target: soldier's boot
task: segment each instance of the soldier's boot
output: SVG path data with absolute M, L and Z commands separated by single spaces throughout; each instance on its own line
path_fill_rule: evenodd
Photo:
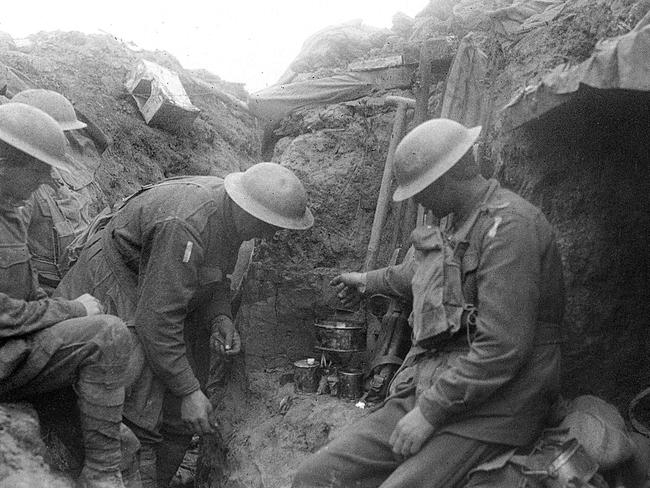
M 190 445 L 192 438 L 192 434 L 175 434 L 165 433 L 163 436 L 163 442 L 158 446 L 157 455 L 157 476 L 158 488 L 168 488 L 171 481 L 181 464 L 187 450 Z
M 78 483 L 79 488 L 125 488 L 123 482 L 120 470 L 122 459 L 120 429 L 124 391 L 122 387 L 109 390 L 100 385 L 79 384 L 79 405 L 81 420 L 81 427 L 85 453 L 84 464 Z
M 146 441 L 141 438 L 141 446 L 139 460 L 139 468 L 142 488 L 158 488 L 156 468 L 156 455 L 157 443 Z
M 95 346 L 94 353 L 82 364 L 75 390 L 77 394 L 85 456 L 83 468 L 78 483 L 82 488 L 125 488 L 120 471 L 122 458 L 121 447 L 122 443 L 120 434 L 125 393 L 126 367 L 132 348 L 131 336 L 127 329 L 118 318 L 107 318 L 101 330 L 92 340 Z
M 141 445 L 140 442 L 131 429 L 122 423 L 120 426 L 121 448 L 121 452 L 122 458 L 120 468 L 125 488 L 142 488 L 141 476 L 139 469 L 139 454 Z
M 93 471 L 84 467 L 77 481 L 77 488 L 125 488 L 121 474 L 119 471 L 115 473 L 106 473 Z

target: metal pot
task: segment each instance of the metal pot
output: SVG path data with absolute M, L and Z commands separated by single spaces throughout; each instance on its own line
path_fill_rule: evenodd
M 319 377 L 318 373 L 319 367 L 318 363 L 314 359 L 310 358 L 297 361 L 293 363 L 294 367 L 294 388 L 295 392 L 304 393 L 315 393 L 317 390 L 319 382 Z
M 325 320 L 315 324 L 316 336 L 319 345 L 315 347 L 317 350 L 343 353 L 360 352 L 366 350 L 366 329 L 362 322 L 349 320 L 335 319 L 333 320 Z
M 339 396 L 346 399 L 355 400 L 361 397 L 363 388 L 362 381 L 363 383 L 363 374 L 361 370 L 357 369 L 352 369 L 348 370 L 341 370 L 338 375 L 339 379 Z
M 576 439 L 571 439 L 562 444 L 559 449 L 559 453 L 544 470 L 524 470 L 524 474 L 537 477 L 542 480 L 548 488 L 567 488 L 577 486 L 592 487 L 588 482 L 596 473 L 599 467 L 597 463 L 588 455 L 584 449 Z
M 561 452 L 558 457 L 554 459 L 548 468 L 548 473 L 550 477 L 547 483 L 553 488 L 563 488 L 575 485 L 576 479 L 585 484 L 591 479 L 598 470 L 598 465 L 586 452 L 580 443 L 575 439 L 571 439 L 562 445 Z

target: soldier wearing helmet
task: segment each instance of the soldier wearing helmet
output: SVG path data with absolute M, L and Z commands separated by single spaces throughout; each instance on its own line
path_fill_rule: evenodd
M 302 230 L 312 226 L 313 220 L 302 184 L 289 169 L 273 163 L 258 163 L 242 173 L 229 174 L 224 179 L 207 176 L 194 176 L 173 178 L 145 188 L 127 199 L 105 228 L 89 241 L 76 264 L 65 277 L 56 291 L 56 295 L 73 296 L 81 290 L 97 295 L 109 311 L 118 315 L 133 327 L 138 339 L 139 349 L 134 358 L 136 379 L 127 396 L 124 417 L 142 443 L 140 468 L 144 487 L 167 486 L 181 461 L 193 433 L 209 434 L 214 431 L 210 419 L 211 405 L 201 390 L 200 378 L 210 345 L 226 354 L 239 353 L 240 341 L 233 324 L 227 275 L 232 273 L 241 243 L 256 237 L 271 237 L 279 228 Z M 156 450 L 163 434 L 165 441 L 156 466 Z
M 23 103 L 40 109 L 56 120 L 66 136 L 68 142 L 66 152 L 70 171 L 62 172 L 53 171 L 53 183 L 40 186 L 26 203 L 25 210 L 29 220 L 28 233 L 28 244 L 41 286 L 50 296 L 69 267 L 68 247 L 77 236 L 87 229 L 100 207 L 104 206 L 106 198 L 94 179 L 93 173 L 101 161 L 99 154 L 91 140 L 79 132 L 87 125 L 78 120 L 72 103 L 62 95 L 54 91 L 42 89 L 28 89 L 20 92 L 11 99 L 9 103 Z
M 79 486 L 87 488 L 124 488 L 120 472 L 121 458 L 120 427 L 126 375 L 126 365 L 131 349 L 131 339 L 125 324 L 115 316 L 104 315 L 100 301 L 88 294 L 78 294 L 70 300 L 51 299 L 39 288 L 32 272 L 32 264 L 27 246 L 24 216 L 20 209 L 24 202 L 39 185 L 52 183 L 51 169 L 66 171 L 70 168 L 65 157 L 66 138 L 54 118 L 31 106 L 15 103 L 0 106 L 0 232 L 2 242 L 0 249 L 0 401 L 34 400 L 43 394 L 72 385 L 77 396 L 85 454 L 84 466 L 79 479 Z M 34 479 L 33 486 L 39 485 L 42 481 Z
M 554 231 L 538 208 L 480 174 L 472 149 L 481 127 L 470 129 L 446 118 L 424 122 L 406 135 L 395 150 L 395 174 L 398 184 L 393 200 L 413 198 L 445 223 L 439 226 L 421 225 L 411 235 L 413 250 L 403 264 L 364 273 L 344 273 L 331 281 L 345 305 L 355 305 L 363 295 L 379 293 L 392 294 L 412 301 L 412 346 L 404 362 L 392 380 L 386 404 L 309 458 L 297 471 L 293 487 L 447 487 L 468 486 L 468 474 L 476 467 L 536 440 L 559 392 L 560 332 L 564 306 L 562 268 Z

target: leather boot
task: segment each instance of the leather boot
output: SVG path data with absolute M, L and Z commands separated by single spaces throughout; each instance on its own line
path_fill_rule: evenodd
M 142 488 L 141 477 L 139 467 L 139 454 L 141 445 L 140 442 L 131 429 L 122 423 L 120 424 L 121 454 L 122 458 L 120 466 L 123 481 L 125 488 Z
M 167 488 L 182 462 L 185 455 L 186 451 L 190 445 L 192 439 L 192 435 L 182 434 L 173 434 L 165 433 L 163 436 L 163 442 L 158 446 L 157 455 L 157 479 L 159 488 Z
M 108 472 L 96 471 L 86 466 L 85 465 L 77 481 L 77 488 L 125 488 L 120 472 Z
M 139 468 L 142 488 L 158 488 L 156 468 L 156 450 L 157 444 L 143 441 L 141 440 L 141 446 L 139 460 Z

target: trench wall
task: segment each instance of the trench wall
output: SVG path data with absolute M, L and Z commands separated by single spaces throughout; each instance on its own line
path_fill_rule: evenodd
M 650 271 L 647 243 L 650 226 L 648 186 L 650 147 L 646 138 L 650 98 L 643 93 L 588 91 L 581 94 L 577 99 L 533 124 L 512 134 L 502 153 L 505 164 L 498 173 L 501 180 L 540 207 L 556 227 L 564 264 L 567 299 L 565 323 L 567 341 L 564 345 L 563 387 L 567 395 L 597 394 L 625 408 L 632 396 L 650 383 L 650 364 L 647 353 L 650 346 L 646 308 Z

